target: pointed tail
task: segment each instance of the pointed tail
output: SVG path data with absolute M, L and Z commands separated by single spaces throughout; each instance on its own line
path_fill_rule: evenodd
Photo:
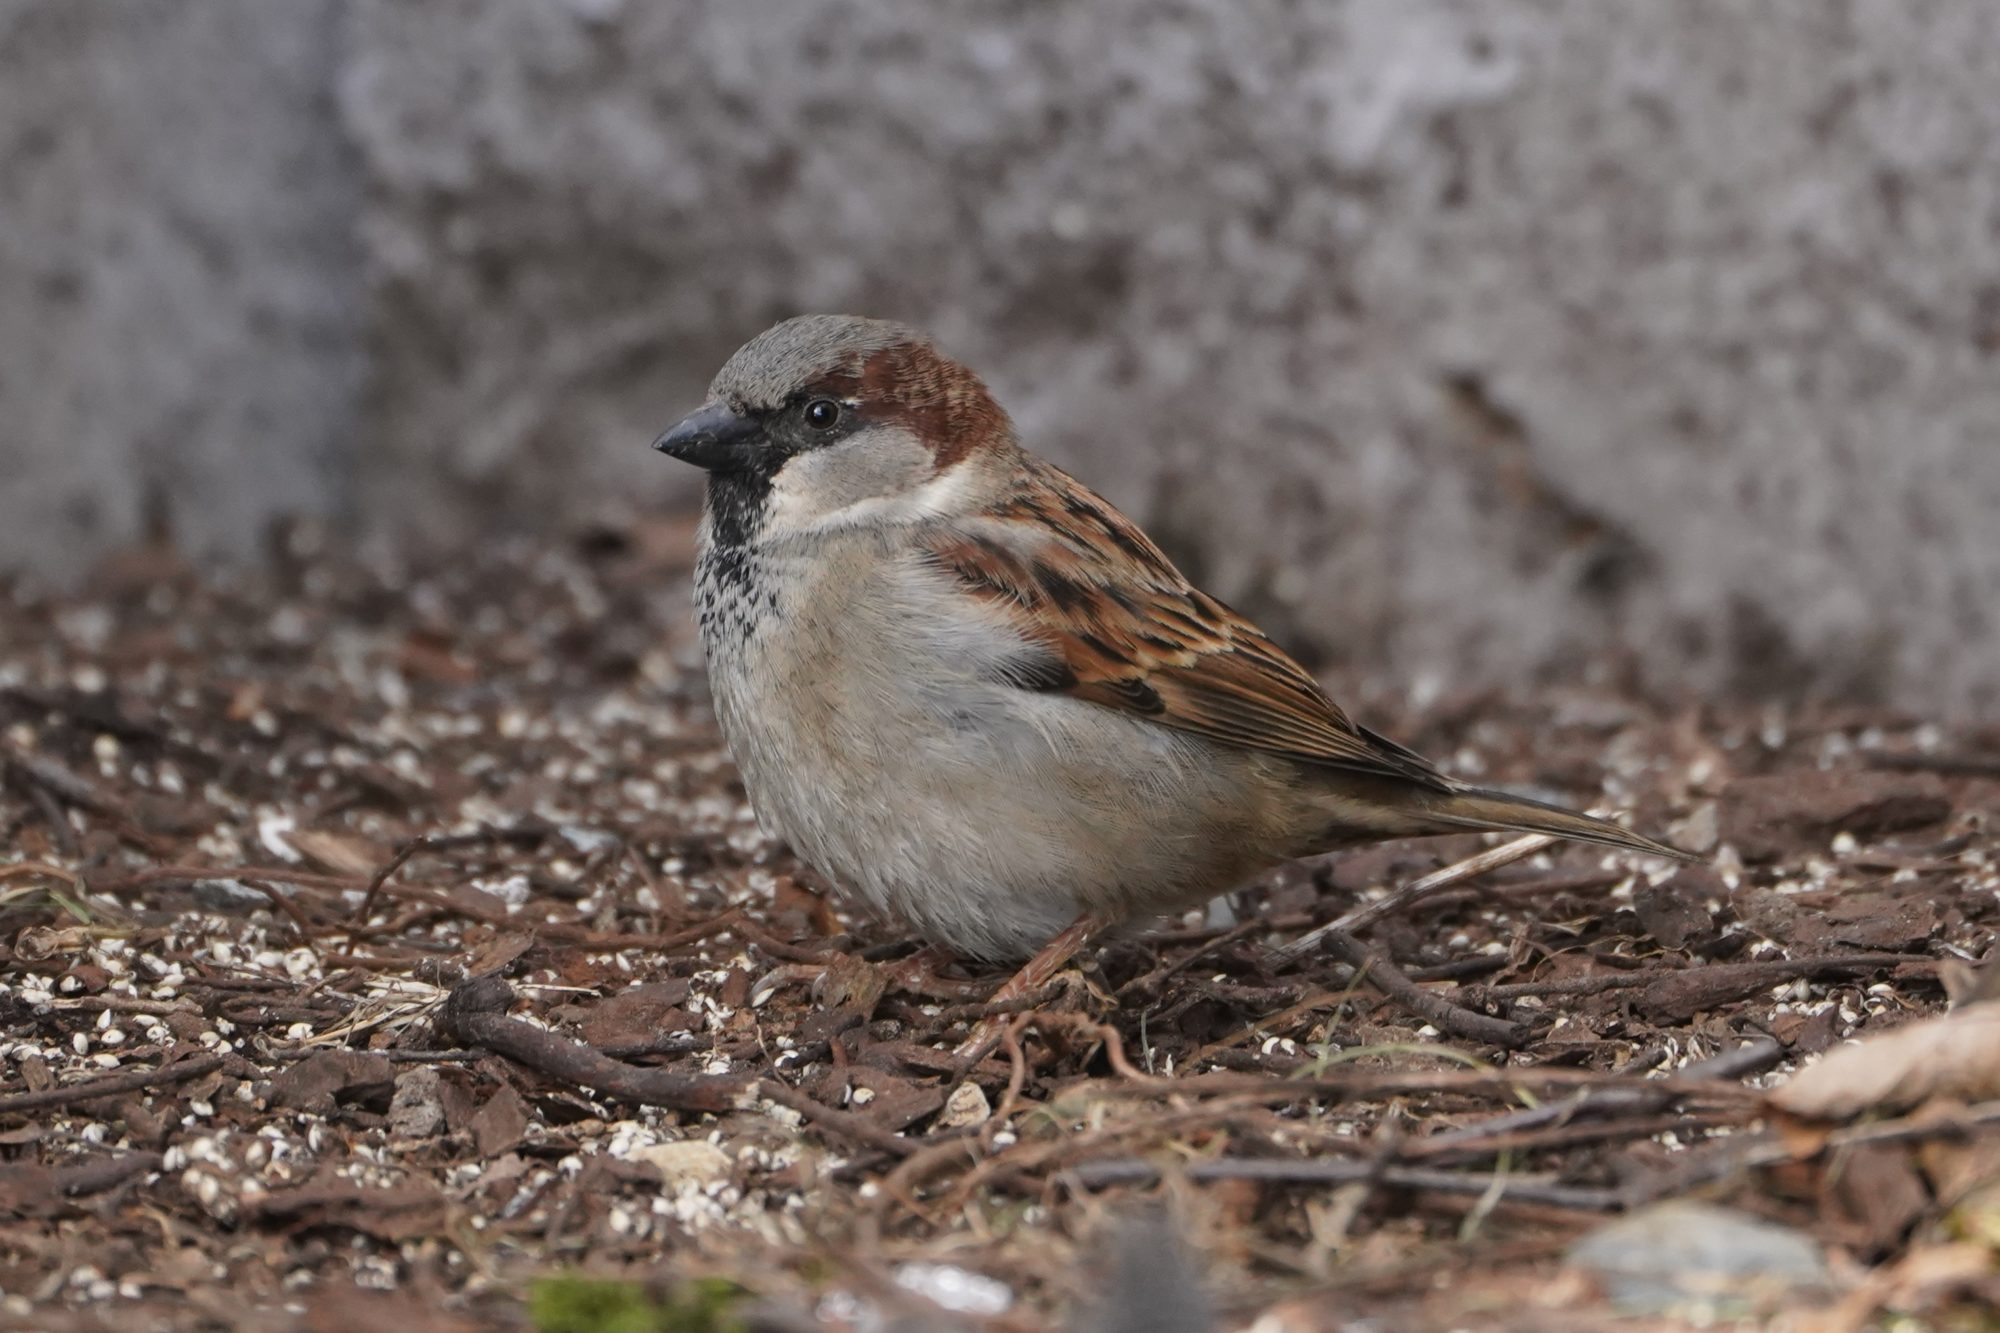
M 1566 839 L 1589 842 L 1684 861 L 1701 861 L 1700 857 L 1630 831 L 1608 821 L 1543 802 L 1498 791 L 1468 787 L 1435 797 L 1425 812 L 1429 822 L 1438 826 L 1437 830 L 1462 829 L 1540 833 Z

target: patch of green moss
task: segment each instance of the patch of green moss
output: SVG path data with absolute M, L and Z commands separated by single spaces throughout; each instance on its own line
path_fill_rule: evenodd
M 529 1312 L 538 1333 L 740 1333 L 743 1325 L 728 1312 L 746 1293 L 738 1286 L 724 1279 L 705 1279 L 679 1283 L 661 1295 L 641 1283 L 566 1276 L 540 1280 L 530 1289 Z

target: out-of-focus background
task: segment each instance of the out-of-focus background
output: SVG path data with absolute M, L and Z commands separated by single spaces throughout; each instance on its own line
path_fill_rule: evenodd
M 1209 586 L 1327 665 L 1455 688 L 1577 678 L 1632 664 L 1653 687 L 1843 696 L 1966 715 L 2000 701 L 2000 8 L 1980 0 L 1927 3 L 1421 3 L 956 5 L 267 0 L 4 0 L 0 28 L 0 565 L 63 578 L 149 530 L 225 559 L 256 560 L 270 520 L 293 511 L 430 543 L 694 503 L 693 479 L 646 451 L 737 343 L 785 314 L 829 309 L 910 319 L 987 376 L 1030 440 L 1137 515 Z

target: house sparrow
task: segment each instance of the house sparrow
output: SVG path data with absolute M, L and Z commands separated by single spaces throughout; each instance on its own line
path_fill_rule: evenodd
M 709 471 L 695 580 L 700 627 L 719 722 L 760 820 L 840 887 L 963 956 L 1017 959 L 1054 940 L 1071 951 L 1097 926 L 1195 905 L 1278 863 L 1368 841 L 1471 830 L 1535 831 L 1664 856 L 1686 855 L 1600 819 L 1454 781 L 1418 755 L 1352 722 L 1305 670 L 1248 621 L 1190 584 L 1141 530 L 1083 484 L 1027 451 L 980 379 L 907 326 L 853 317 L 809 316 L 784 321 L 739 349 L 713 379 L 708 402 L 658 438 L 656 449 Z

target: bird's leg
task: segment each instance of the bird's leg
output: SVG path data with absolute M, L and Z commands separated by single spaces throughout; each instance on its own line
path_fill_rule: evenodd
M 994 1007 L 1038 993 L 1097 935 L 1114 923 L 1105 918 L 1087 912 L 1068 926 L 1032 957 L 989 998 L 988 1005 Z M 976 1023 L 971 1034 L 953 1051 L 958 1067 L 966 1071 L 979 1062 L 998 1042 L 1012 1015 L 1005 1013 L 994 1013 Z

